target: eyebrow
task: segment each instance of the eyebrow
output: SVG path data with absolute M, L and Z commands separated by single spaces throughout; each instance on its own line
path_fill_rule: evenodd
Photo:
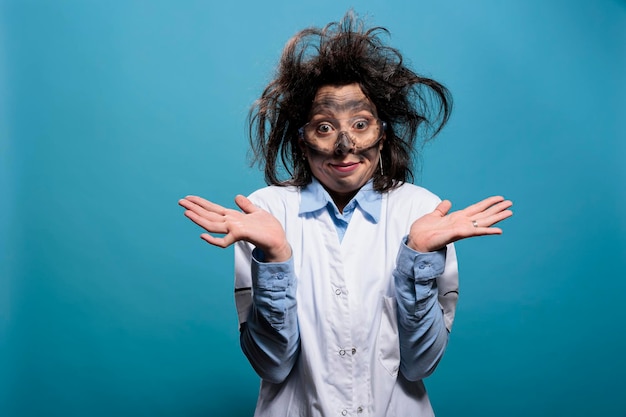
M 329 112 L 331 113 L 345 111 L 360 111 L 365 110 L 375 114 L 373 105 L 368 100 L 356 100 L 340 101 L 333 99 L 325 99 L 323 98 L 314 102 L 311 109 L 311 116 L 319 114 L 323 114 Z

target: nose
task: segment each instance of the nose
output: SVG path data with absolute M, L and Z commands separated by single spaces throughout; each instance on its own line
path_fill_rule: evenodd
M 334 153 L 339 156 L 347 154 L 354 150 L 354 145 L 352 141 L 346 132 L 340 132 L 338 136 L 337 140 L 335 144 L 335 149 Z

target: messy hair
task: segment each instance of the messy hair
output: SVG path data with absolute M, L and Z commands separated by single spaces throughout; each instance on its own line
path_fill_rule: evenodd
M 448 121 L 452 107 L 452 99 L 448 89 L 437 81 L 418 75 L 406 66 L 399 51 L 382 43 L 381 34 L 389 35 L 387 29 L 380 27 L 367 28 L 362 20 L 350 11 L 338 22 L 333 22 L 322 28 L 310 28 L 302 30 L 289 40 L 284 48 L 275 76 L 252 107 L 249 114 L 249 132 L 253 161 L 263 167 L 267 184 L 304 186 L 311 181 L 311 173 L 300 144 L 298 130 L 307 123 L 313 100 L 319 88 L 327 85 L 340 86 L 357 83 L 367 98 L 375 105 L 379 118 L 387 123 L 385 140 L 381 153 L 383 170 L 374 172 L 374 189 L 383 192 L 414 179 L 412 168 L 417 140 L 420 144 L 434 137 Z

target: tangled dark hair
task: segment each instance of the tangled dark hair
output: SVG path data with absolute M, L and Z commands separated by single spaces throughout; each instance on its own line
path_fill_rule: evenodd
M 384 27 L 366 28 L 362 20 L 350 10 L 340 22 L 333 22 L 322 28 L 310 28 L 302 30 L 289 40 L 284 49 L 275 76 L 252 107 L 249 116 L 249 133 L 254 161 L 264 168 L 266 184 L 303 186 L 311 182 L 311 173 L 299 142 L 298 129 L 306 123 L 317 90 L 325 85 L 340 86 L 357 83 L 376 108 L 380 119 L 387 123 L 386 137 L 381 152 L 384 174 L 377 170 L 374 174 L 374 189 L 383 192 L 414 179 L 412 169 L 416 140 L 426 141 L 434 137 L 448 121 L 452 107 L 452 99 L 448 89 L 437 81 L 418 75 L 404 65 L 402 56 L 398 50 L 385 45 L 380 38 L 381 33 L 390 34 Z M 280 180 L 286 174 L 288 179 Z

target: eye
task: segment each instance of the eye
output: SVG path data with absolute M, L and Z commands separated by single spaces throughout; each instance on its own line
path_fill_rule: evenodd
M 368 119 L 357 119 L 353 124 L 353 129 L 359 131 L 363 131 L 368 129 L 370 125 L 370 120 Z
M 333 132 L 334 131 L 334 127 L 329 123 L 323 122 L 324 123 L 319 123 L 316 127 L 315 132 L 318 134 L 322 135 L 326 135 Z

